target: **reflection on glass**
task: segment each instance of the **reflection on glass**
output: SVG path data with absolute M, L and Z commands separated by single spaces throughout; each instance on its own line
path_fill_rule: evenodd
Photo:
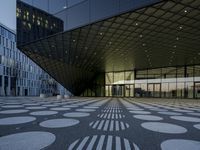
M 124 84 L 124 72 L 115 72 L 114 75 L 114 84 Z
M 113 82 L 113 73 L 111 72 L 112 73 L 107 73 L 105 74 L 106 78 L 105 77 L 106 81 L 106 84 L 112 84 Z
M 184 98 L 184 83 L 177 83 L 177 97 L 180 98 Z
M 125 85 L 125 95 L 126 97 L 130 97 L 130 85 Z
M 130 97 L 134 97 L 134 85 L 130 85 Z

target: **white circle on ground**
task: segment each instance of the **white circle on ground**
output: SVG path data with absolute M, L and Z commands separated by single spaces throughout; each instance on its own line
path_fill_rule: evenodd
M 21 108 L 25 106 L 20 105 L 5 105 L 0 107 L 5 108 Z
M 42 149 L 50 145 L 54 142 L 56 138 L 54 134 L 48 132 L 44 132 L 34 131 L 32 132 L 25 132 L 13 134 L 1 137 L 0 138 L 0 149 L 3 150 L 37 150 Z
M 138 119 L 152 121 L 159 121 L 164 119 L 158 116 L 152 115 L 134 115 L 133 117 Z
M 84 106 L 84 108 L 89 109 L 98 109 L 100 107 L 92 106 Z
M 171 140 L 167 140 L 161 143 L 161 149 L 164 150 L 200 150 L 200 141 L 189 140 L 181 139 L 169 139 Z
M 25 106 L 38 106 L 39 104 L 34 103 L 31 103 L 27 104 L 22 104 Z
M 194 117 L 180 116 L 171 116 L 170 118 L 181 121 L 192 122 L 200 122 L 200 118 Z
M 30 115 L 42 116 L 47 115 L 53 115 L 59 113 L 56 111 L 38 111 L 34 112 L 31 112 Z
M 69 112 L 71 113 L 67 113 L 63 114 L 63 116 L 68 117 L 85 117 L 91 115 L 89 113 L 75 112 Z
M 156 122 L 144 122 L 146 123 L 142 123 L 141 126 L 146 129 L 156 132 L 164 133 L 173 134 L 178 134 L 187 132 L 187 129 L 183 127 L 176 125 L 168 123 Z
M 118 137 L 120 136 L 104 135 L 95 135 L 91 136 L 87 136 L 82 138 L 75 141 L 70 145 L 68 149 L 70 150 L 79 148 L 80 149 L 118 149 L 116 148 L 121 149 L 132 150 L 130 149 L 136 150 L 140 150 L 136 144 L 131 142 L 128 140 L 124 138 Z M 97 143 L 99 144 L 94 144 Z M 82 144 L 83 143 L 85 144 Z
M 40 123 L 40 126 L 48 128 L 57 128 L 68 127 L 73 126 L 79 123 L 81 121 L 74 119 L 52 119 L 50 120 L 44 121 Z
M 76 109 L 76 111 L 85 112 L 93 112 L 97 110 L 93 109 Z
M 200 130 L 200 124 L 197 124 L 193 126 L 195 127 L 195 128 Z
M 47 105 L 43 105 L 41 106 L 48 107 L 57 107 L 59 105 L 51 104 L 45 104 Z
M 0 121 L 0 125 L 12 125 L 25 123 L 30 122 L 36 120 L 36 118 L 34 117 L 25 116 L 22 116 L 18 117 L 13 117 L 1 118 Z
M 200 113 L 194 113 L 196 112 L 192 113 L 187 113 L 190 115 L 196 116 L 200 116 Z
M 126 109 L 133 111 L 131 110 L 136 111 L 143 111 L 145 109 L 139 108 L 128 108 Z
M 30 110 L 22 109 L 14 109 L 12 110 L 8 110 L 0 111 L 0 114 L 10 114 L 23 113 L 28 112 Z
M 169 110 L 158 108 L 153 108 L 149 110 L 162 112 L 167 112 Z
M 129 111 L 130 113 L 141 114 L 151 114 L 151 112 L 145 111 Z
M 159 114 L 170 115 L 183 115 L 181 113 L 175 112 L 158 112 Z
M 45 109 L 47 107 L 40 106 L 37 106 L 33 107 L 26 107 L 26 109 L 34 110 L 39 109 Z
M 178 109 L 174 109 L 174 111 L 179 112 L 187 112 L 185 113 L 189 112 L 188 113 L 194 112 L 192 110 L 188 110 Z
M 74 105 L 65 105 L 61 107 L 73 108 L 78 107 Z
M 56 107 L 54 108 L 50 108 L 50 110 L 59 111 L 64 111 L 72 109 L 70 108 L 66 108 L 60 107 Z

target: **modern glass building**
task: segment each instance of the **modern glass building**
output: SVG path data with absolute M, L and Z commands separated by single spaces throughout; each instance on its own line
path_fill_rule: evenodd
M 18 49 L 16 47 L 16 33 L 2 24 L 0 24 L 0 96 L 38 96 L 41 94 L 39 93 L 44 93 L 48 95 L 53 95 L 61 93 L 61 91 L 64 91 L 64 87 L 61 86 L 48 74 L 35 63 L 31 60 L 23 53 Z
M 18 0 L 17 9 L 17 13 L 18 47 L 28 56 L 43 68 L 65 87 L 75 95 L 82 96 L 105 96 L 128 97 L 147 97 L 170 98 L 200 98 L 200 23 L 199 10 L 200 2 L 193 0 L 188 1 L 184 0 L 177 1 L 171 0 L 86 0 L 44 0 L 40 1 L 36 0 Z M 23 44 L 20 43 L 21 35 L 30 37 L 28 41 L 23 41 Z M 43 34 L 38 34 L 32 26 L 36 26 Z M 24 28 L 24 24 L 31 26 L 28 33 L 26 28 Z M 35 20 L 36 24 L 27 20 L 27 17 Z M 40 28 L 42 19 L 44 27 Z

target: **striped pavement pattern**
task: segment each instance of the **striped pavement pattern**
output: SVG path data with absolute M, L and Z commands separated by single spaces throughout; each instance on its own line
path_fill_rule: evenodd
M 120 150 L 139 150 L 138 146 L 133 143 L 129 142 L 127 139 L 118 137 L 119 136 L 103 135 L 95 135 L 93 136 L 89 136 L 82 138 L 79 139 L 74 142 L 69 146 L 68 150 L 95 150 L 93 149 L 100 150 L 113 150 L 111 149 Z
M 115 131 L 126 130 L 124 129 L 129 128 L 129 124 L 127 123 L 121 122 L 123 121 L 113 120 L 96 120 L 98 121 L 94 121 L 89 124 L 89 126 L 90 126 L 94 129 L 106 131 Z
M 100 118 L 109 119 L 121 119 L 125 117 L 126 116 L 121 114 L 115 113 L 104 113 L 96 115 Z

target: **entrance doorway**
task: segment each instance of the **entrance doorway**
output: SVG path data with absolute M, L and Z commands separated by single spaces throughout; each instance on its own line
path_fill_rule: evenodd
M 119 97 L 123 97 L 124 95 L 124 85 L 113 85 L 112 88 L 112 96 Z
M 28 96 L 28 89 L 25 89 L 25 96 Z
M 159 83 L 149 83 L 148 86 L 148 96 L 151 97 L 159 97 L 157 98 L 161 97 L 161 84 Z
M 195 86 L 194 95 L 195 93 L 195 98 L 199 99 L 200 97 L 200 82 L 195 82 L 194 88 Z

